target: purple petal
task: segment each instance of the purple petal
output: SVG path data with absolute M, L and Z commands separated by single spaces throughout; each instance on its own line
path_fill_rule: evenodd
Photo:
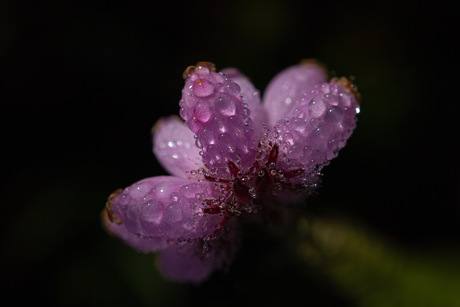
M 264 94 L 264 106 L 267 111 L 269 123 L 272 126 L 280 119 L 285 117 L 289 111 L 293 108 L 294 103 L 297 99 L 312 88 L 315 84 L 322 83 L 327 81 L 327 74 L 324 68 L 315 62 L 311 61 L 305 61 L 303 64 L 292 66 L 284 70 L 274 77 L 267 87 Z
M 232 228 L 218 234 L 216 238 L 208 241 L 204 240 L 196 240 L 192 242 L 175 245 L 161 252 L 158 258 L 158 264 L 160 269 L 167 278 L 181 282 L 190 282 L 199 283 L 208 279 L 214 271 L 223 269 L 225 266 L 229 265 L 236 251 L 236 230 Z
M 197 145 L 203 152 L 203 162 L 208 171 L 208 175 L 217 178 L 230 178 L 231 174 L 228 168 L 229 162 L 233 162 L 238 168 L 243 169 L 253 164 L 257 152 L 258 140 L 254 133 L 252 120 L 249 116 L 250 112 L 246 104 L 242 101 L 240 87 L 221 73 L 216 73 L 212 71 L 209 63 L 199 64 L 195 67 L 187 70 L 188 74 L 180 103 L 181 109 L 180 114 L 197 137 Z
M 250 111 L 250 117 L 253 122 L 253 128 L 255 133 L 258 138 L 262 136 L 264 126 L 267 122 L 267 115 L 265 110 L 261 102 L 260 93 L 254 86 L 250 80 L 236 68 L 229 68 L 222 70 L 225 76 L 240 86 L 243 102 L 247 104 Z
M 359 95 L 348 80 L 344 78 L 328 83 L 318 84 L 298 98 L 292 109 L 284 119 L 278 121 L 275 126 L 276 136 L 275 142 L 278 144 L 281 158 L 278 162 L 277 167 L 283 170 L 286 177 L 302 169 L 304 175 L 302 179 L 305 185 L 310 185 L 315 182 L 309 182 L 322 167 L 337 156 L 338 152 L 346 143 L 356 125 L 356 114 L 360 112 L 357 100 Z
M 171 245 L 161 237 L 143 237 L 133 233 L 127 230 L 123 224 L 118 224 L 109 220 L 107 216 L 106 212 L 104 212 L 103 221 L 104 226 L 109 233 L 120 238 L 127 244 L 135 248 L 140 251 L 145 253 L 152 252 L 157 252 L 166 248 Z
M 106 209 L 108 218 L 113 222 L 124 227 L 109 226 L 109 230 L 122 237 L 127 243 L 140 250 L 154 251 L 162 249 L 168 244 L 180 242 L 186 240 L 200 238 L 211 235 L 223 226 L 225 218 L 216 214 L 205 214 L 206 205 L 218 205 L 217 199 L 220 195 L 220 191 L 212 184 L 196 181 L 192 181 L 176 177 L 166 176 L 161 176 L 144 179 L 126 188 L 119 194 L 110 199 Z M 143 240 L 135 240 L 136 237 Z
M 153 151 L 161 165 L 172 175 L 183 178 L 191 178 L 196 170 L 203 167 L 202 157 L 199 154 L 199 149 L 195 144 L 195 139 L 193 134 L 185 123 L 175 116 L 171 116 L 171 117 L 160 119 L 154 127 L 153 132 Z

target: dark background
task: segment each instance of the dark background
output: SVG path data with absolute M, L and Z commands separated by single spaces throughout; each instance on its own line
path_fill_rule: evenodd
M 256 229 L 243 240 L 241 253 L 227 275 L 220 274 L 201 286 L 178 285 L 164 280 L 152 264 L 154 257 L 139 254 L 104 232 L 100 225 L 99 215 L 109 194 L 140 179 L 165 173 L 151 154 L 150 128 L 160 117 L 177 114 L 183 81 L 181 75 L 186 67 L 202 60 L 214 62 L 219 70 L 233 65 L 250 77 L 261 91 L 277 72 L 306 58 L 318 58 L 335 74 L 353 77 L 363 97 L 357 130 L 337 159 L 326 169 L 322 188 L 306 204 L 305 215 L 345 219 L 414 254 L 422 255 L 441 250 L 443 255 L 459 256 L 460 183 L 459 164 L 458 51 L 453 47 L 458 38 L 459 6 L 452 1 L 401 3 L 397 1 L 257 1 L 230 1 L 191 1 L 184 3 L 173 1 L 60 1 L 0 1 L 0 84 L 2 163 L 1 223 L 3 291 L 17 301 L 31 300 L 52 305 L 161 305 L 180 304 L 197 305 L 259 302 L 288 304 L 301 300 L 313 306 L 359 304 L 318 269 L 300 273 L 297 260 L 290 252 L 280 253 L 275 239 L 267 238 L 262 230 Z M 266 258 L 289 264 L 282 270 L 264 266 Z M 459 262 L 453 262 L 452 270 L 459 272 Z M 460 273 L 453 281 L 460 285 Z

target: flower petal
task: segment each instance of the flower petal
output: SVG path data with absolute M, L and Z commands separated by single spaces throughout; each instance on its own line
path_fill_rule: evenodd
M 187 70 L 187 77 L 185 86 L 182 92 L 182 98 L 180 102 L 181 109 L 180 114 L 197 137 L 198 146 L 203 152 L 203 162 L 208 171 L 208 175 L 217 178 L 228 178 L 232 176 L 228 166 L 229 162 L 233 162 L 238 168 L 243 169 L 249 167 L 255 160 L 259 140 L 254 133 L 252 120 L 249 116 L 250 111 L 242 100 L 240 87 L 221 73 L 213 73 L 211 65 L 199 63 L 196 67 Z
M 276 137 L 274 141 L 278 144 L 281 158 L 276 166 L 284 171 L 284 176 L 288 177 L 299 170 L 303 170 L 303 180 L 305 185 L 311 185 L 313 181 L 310 181 L 321 168 L 329 163 L 329 161 L 337 156 L 338 152 L 346 143 L 356 125 L 356 115 L 359 111 L 358 99 L 359 95 L 353 85 L 347 79 L 343 78 L 326 83 L 315 85 L 310 91 L 305 93 L 295 101 L 293 108 L 284 119 L 277 122 L 275 127 Z
M 285 117 L 292 108 L 296 100 L 311 89 L 315 84 L 322 83 L 327 81 L 327 74 L 324 68 L 316 62 L 310 60 L 298 65 L 292 66 L 284 70 L 274 77 L 267 87 L 264 94 L 264 106 L 267 111 L 269 123 L 272 126 L 279 120 Z
M 253 128 L 255 133 L 257 137 L 260 137 L 264 131 L 263 130 L 264 124 L 268 123 L 267 122 L 267 114 L 261 102 L 260 93 L 254 86 L 250 80 L 236 68 L 228 68 L 221 71 L 225 76 L 240 86 L 243 102 L 247 104 L 250 111 L 250 117 L 253 122 Z
M 106 210 L 103 213 L 103 224 L 107 231 L 111 234 L 120 238 L 127 244 L 135 248 L 140 251 L 145 253 L 152 252 L 157 252 L 166 249 L 170 244 L 161 237 L 143 237 L 131 232 L 127 230 L 124 224 L 118 224 L 109 220 Z
M 139 250 L 152 251 L 163 249 L 167 245 L 191 239 L 201 238 L 212 234 L 222 227 L 225 218 L 216 214 L 205 214 L 207 204 L 219 204 L 216 199 L 220 196 L 220 192 L 214 185 L 205 182 L 193 181 L 171 176 L 162 176 L 143 179 L 126 188 L 119 194 L 109 199 L 106 211 L 110 221 L 124 227 L 109 226 L 109 230 L 113 231 L 128 243 Z M 144 240 L 133 240 L 133 235 Z
M 195 144 L 195 139 L 193 134 L 185 123 L 175 116 L 171 116 L 171 117 L 160 119 L 154 127 L 152 132 L 153 134 L 153 151 L 161 165 L 171 174 L 183 178 L 190 178 L 194 176 L 191 172 L 203 167 L 202 157 L 199 154 L 199 149 Z
M 196 240 L 192 242 L 175 245 L 161 252 L 158 258 L 158 265 L 163 274 L 169 279 L 181 282 L 190 282 L 199 283 L 208 279 L 215 270 L 220 270 L 231 263 L 236 250 L 236 230 L 233 228 L 221 233 L 214 239 L 209 241 L 203 240 Z

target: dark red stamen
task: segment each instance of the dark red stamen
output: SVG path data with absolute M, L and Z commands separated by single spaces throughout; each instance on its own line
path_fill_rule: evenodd
M 222 209 L 218 207 L 211 207 L 209 208 L 205 208 L 203 211 L 204 213 L 209 214 L 217 214 L 221 213 Z
M 229 170 L 232 176 L 235 177 L 236 177 L 240 170 L 239 169 L 233 161 L 229 161 L 227 162 L 229 169 Z
M 216 178 L 208 175 L 204 175 L 205 179 L 209 181 L 223 183 L 229 183 L 230 181 L 226 179 L 220 178 Z
M 275 144 L 272 148 L 269 154 L 268 159 L 268 164 L 275 163 L 276 163 L 278 156 L 279 149 L 277 144 Z
M 297 176 L 305 172 L 303 171 L 305 170 L 299 169 L 294 169 L 296 170 L 291 170 L 284 173 L 284 177 L 287 178 L 292 178 Z

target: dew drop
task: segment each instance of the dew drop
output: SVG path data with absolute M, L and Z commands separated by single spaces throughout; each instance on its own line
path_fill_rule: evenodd
M 317 98 L 315 98 L 310 101 L 309 106 L 308 108 L 311 116 L 312 117 L 316 118 L 321 116 L 322 115 L 323 115 L 326 110 L 326 106 L 323 101 Z
M 196 146 L 201 149 L 202 147 L 203 149 L 203 146 L 201 142 L 198 138 L 196 138 L 195 143 Z
M 256 198 L 257 198 L 256 190 L 254 188 L 250 188 L 248 191 L 251 197 L 255 199 Z
M 211 112 L 209 107 L 207 103 L 199 102 L 201 103 L 197 103 L 194 108 L 194 114 L 197 119 L 202 122 L 206 122 L 210 119 L 211 115 Z
M 212 83 L 207 80 L 203 79 L 197 79 L 193 84 L 192 89 L 193 87 L 193 93 L 198 97 L 206 97 L 211 95 L 214 91 L 214 87 Z
M 338 107 L 331 107 L 327 112 L 324 117 L 324 120 L 329 123 L 334 124 L 340 122 L 343 118 L 343 110 Z
M 225 91 L 231 94 L 236 94 L 240 93 L 241 89 L 239 85 L 231 81 L 226 84 Z
M 306 120 L 301 118 L 296 118 L 292 121 L 291 126 L 295 131 L 302 133 L 305 132 L 306 126 Z
M 177 203 L 178 202 L 172 202 L 166 209 L 164 214 L 164 218 L 166 222 L 170 222 L 173 223 L 182 220 L 182 212 L 180 208 Z
M 185 108 L 181 108 L 179 112 L 180 115 L 182 119 L 186 120 L 186 122 L 189 118 L 189 116 L 187 110 Z
M 223 92 L 224 90 L 224 85 L 221 83 L 217 83 L 215 87 L 215 90 L 218 92 Z
M 339 97 L 339 102 L 342 106 L 346 107 L 350 107 L 351 103 L 351 98 L 349 94 L 344 93 L 340 93 L 338 99 Z
M 216 101 L 216 107 L 217 111 L 223 115 L 227 116 L 231 116 L 235 114 L 235 110 L 236 110 L 234 101 L 229 97 L 225 96 L 221 97 Z
M 172 201 L 178 201 L 180 197 L 180 194 L 176 192 L 172 192 L 174 193 L 171 193 L 169 199 Z
M 323 97 L 324 100 L 327 104 L 336 106 L 337 105 L 339 104 L 339 100 L 337 96 L 336 95 L 326 94 Z
M 283 141 L 287 143 L 285 144 L 292 145 L 290 146 L 294 145 L 294 138 L 292 134 L 290 133 L 286 133 L 284 134 L 283 135 Z
M 321 85 L 321 90 L 324 91 L 322 92 L 326 94 L 330 92 L 331 90 L 330 86 L 328 86 L 330 85 L 326 83 Z
M 145 221 L 158 224 L 161 220 L 163 216 L 164 206 L 164 205 L 161 201 L 155 200 L 153 200 L 149 202 L 144 204 L 141 208 L 140 217 Z

